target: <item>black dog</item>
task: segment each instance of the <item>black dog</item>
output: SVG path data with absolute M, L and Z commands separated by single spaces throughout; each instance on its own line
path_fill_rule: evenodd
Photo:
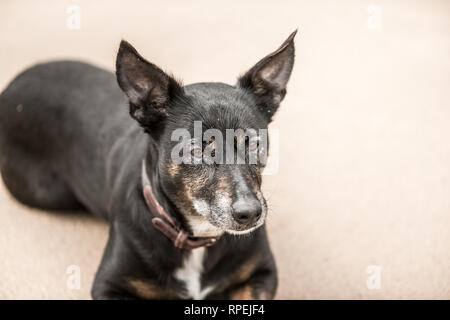
M 276 268 L 263 225 L 268 208 L 260 190 L 262 164 L 177 164 L 172 161 L 171 154 L 175 144 L 170 137 L 175 130 L 181 128 L 193 131 L 194 121 L 201 121 L 203 129 L 214 128 L 223 132 L 227 129 L 266 129 L 286 93 L 286 87 L 294 62 L 294 32 L 278 50 L 262 59 L 232 86 L 220 83 L 201 83 L 183 86 L 175 79 L 141 57 L 131 45 L 122 40 L 117 58 L 116 79 L 112 73 L 84 63 L 69 61 L 55 62 L 37 65 L 20 74 L 0 95 L 0 158 L 1 174 L 8 189 L 21 203 L 48 210 L 73 210 L 82 208 L 110 221 L 110 235 L 92 290 L 93 299 L 203 299 L 268 299 L 273 298 L 277 287 Z M 192 150 L 193 157 L 201 157 L 203 150 Z M 131 119 L 125 112 L 128 103 Z M 206 141 L 207 146 L 215 141 Z

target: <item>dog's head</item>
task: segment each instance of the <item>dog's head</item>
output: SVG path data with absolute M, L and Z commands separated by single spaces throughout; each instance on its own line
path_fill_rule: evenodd
M 143 127 L 157 147 L 158 153 L 157 172 L 162 189 L 186 219 L 194 234 L 198 236 L 218 235 L 224 232 L 239 234 L 248 233 L 264 223 L 267 212 L 266 202 L 261 192 L 261 172 L 265 164 L 265 153 L 267 149 L 267 137 L 262 137 L 286 92 L 286 86 L 292 70 L 294 61 L 294 32 L 277 50 L 264 58 L 238 79 L 237 84 L 233 86 L 217 83 L 202 83 L 184 86 L 153 64 L 147 61 L 127 42 L 121 41 L 116 64 L 116 72 L 119 85 L 125 93 L 130 103 L 130 114 Z

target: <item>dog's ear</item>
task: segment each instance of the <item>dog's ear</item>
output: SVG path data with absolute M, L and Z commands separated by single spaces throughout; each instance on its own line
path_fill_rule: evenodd
M 261 60 L 238 80 L 239 87 L 248 90 L 256 96 L 260 110 L 264 115 L 270 121 L 284 97 L 286 93 L 286 86 L 293 68 L 295 55 L 294 38 L 297 32 L 296 29 L 278 49 Z
M 130 103 L 130 115 L 135 119 L 149 132 L 153 131 L 161 127 L 168 112 L 168 108 L 172 99 L 182 92 L 181 85 L 174 79 L 168 75 L 155 65 L 147 61 L 127 42 L 122 40 L 120 46 L 117 56 L 116 63 L 116 74 L 119 86 L 127 96 Z

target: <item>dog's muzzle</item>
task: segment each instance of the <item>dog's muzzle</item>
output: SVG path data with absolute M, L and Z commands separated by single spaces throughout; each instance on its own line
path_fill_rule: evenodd
M 205 246 L 210 246 L 216 242 L 218 237 L 195 237 L 189 234 L 188 232 L 181 228 L 180 224 L 175 222 L 175 220 L 168 214 L 157 200 L 152 190 L 146 171 L 145 161 L 144 159 L 142 170 L 143 178 L 142 176 L 143 184 L 143 194 L 148 208 L 154 217 L 152 221 L 153 226 L 161 232 L 172 241 L 175 247 L 181 249 L 193 249 Z

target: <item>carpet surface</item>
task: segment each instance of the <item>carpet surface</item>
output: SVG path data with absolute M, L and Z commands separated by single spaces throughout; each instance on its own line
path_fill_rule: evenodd
M 287 95 L 271 127 L 279 132 L 278 171 L 264 178 L 264 190 L 271 210 L 267 222 L 272 247 L 279 269 L 278 299 L 377 299 L 410 298 L 415 299 L 450 298 L 450 1 L 225 1 L 75 1 L 80 13 L 80 29 L 73 29 L 73 1 L 0 1 L 0 89 L 4 88 L 18 72 L 37 62 L 63 58 L 85 60 L 113 71 L 118 42 L 124 38 L 134 45 L 143 56 L 179 77 L 187 84 L 202 81 L 235 82 L 236 77 L 279 46 L 294 29 L 300 29 L 296 38 L 297 57 Z M 108 225 L 82 213 L 52 213 L 25 207 L 12 198 L 4 186 L 0 183 L 0 299 L 89 299 L 91 285 L 108 236 Z M 80 289 L 74 289 L 67 285 L 72 270 L 71 266 L 79 266 L 81 278 Z

